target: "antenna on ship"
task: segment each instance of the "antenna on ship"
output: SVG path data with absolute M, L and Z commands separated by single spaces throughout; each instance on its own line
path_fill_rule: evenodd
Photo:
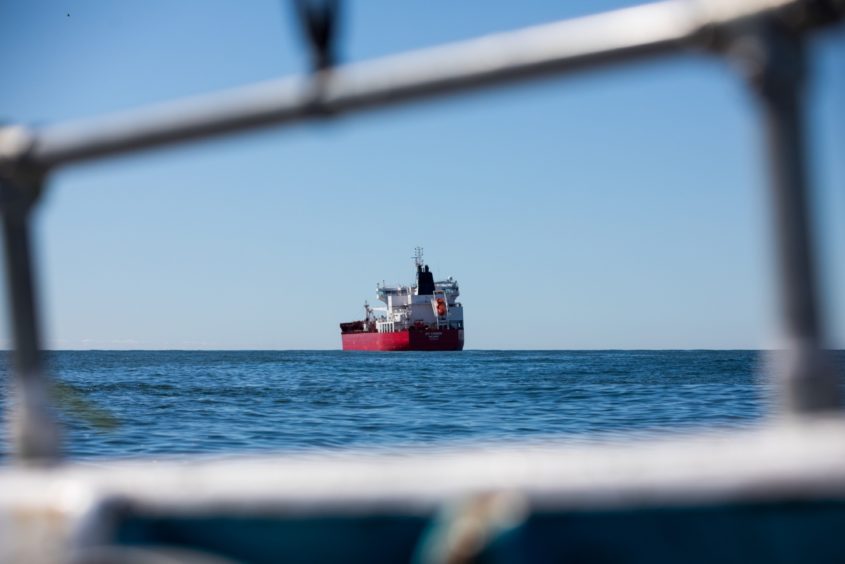
M 423 255 L 423 248 L 418 246 L 415 249 L 414 256 L 412 257 L 418 270 L 421 269 L 424 264 Z

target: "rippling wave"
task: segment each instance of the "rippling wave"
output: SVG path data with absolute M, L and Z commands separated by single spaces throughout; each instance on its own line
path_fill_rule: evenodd
M 702 426 L 724 428 L 749 425 L 769 410 L 766 382 L 760 375 L 758 353 L 750 351 L 467 351 L 455 353 L 348 353 L 333 351 L 227 352 L 71 351 L 50 353 L 50 363 L 57 378 L 89 403 L 112 413 L 119 425 L 106 430 L 73 409 L 65 409 L 62 416 L 67 427 L 67 451 L 77 458 L 300 450 L 344 447 L 391 450 L 401 446 L 445 446 L 468 443 L 498 444 L 504 441 L 543 442 L 552 440 L 589 441 L 596 437 L 614 437 L 621 433 L 650 434 Z

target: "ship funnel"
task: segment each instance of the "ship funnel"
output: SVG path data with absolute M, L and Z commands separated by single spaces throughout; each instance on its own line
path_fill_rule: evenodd
M 432 295 L 435 289 L 435 285 L 433 275 L 430 271 L 428 266 L 418 267 L 417 278 L 417 295 Z

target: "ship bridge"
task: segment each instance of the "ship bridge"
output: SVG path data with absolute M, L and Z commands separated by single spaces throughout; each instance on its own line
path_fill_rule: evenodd
M 460 294 L 458 282 L 454 278 L 450 277 L 448 279 L 435 282 L 435 289 L 444 292 L 450 306 L 455 305 L 456 301 Z
M 383 282 L 377 285 L 377 298 L 388 307 L 372 309 L 384 313 L 378 317 L 376 325 L 379 332 L 388 332 L 401 331 L 413 326 L 463 329 L 463 307 L 457 300 L 460 294 L 458 282 L 452 277 L 436 282 L 430 268 L 422 261 L 422 248 L 417 248 L 414 258 L 416 270 L 416 285 L 387 285 Z

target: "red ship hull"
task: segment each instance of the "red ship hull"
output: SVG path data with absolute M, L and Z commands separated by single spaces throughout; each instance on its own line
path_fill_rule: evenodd
M 463 349 L 463 329 L 426 329 L 424 330 L 408 330 L 384 333 L 372 332 L 355 332 L 342 334 L 342 350 L 347 351 L 457 351 Z

